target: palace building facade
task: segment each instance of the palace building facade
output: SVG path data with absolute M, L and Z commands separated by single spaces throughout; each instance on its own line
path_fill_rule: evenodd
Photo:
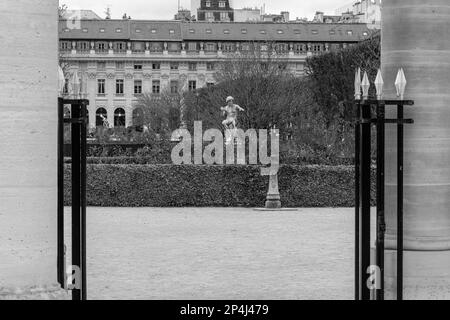
M 158 95 L 165 90 L 174 93 L 182 89 L 192 91 L 215 83 L 214 76 L 218 65 L 225 59 L 230 59 L 238 52 L 246 52 L 256 45 L 261 51 L 276 52 L 279 59 L 287 62 L 288 69 L 298 76 L 302 76 L 306 58 L 312 55 L 345 48 L 370 37 L 371 31 L 365 24 L 274 23 L 227 23 L 163 21 L 123 20 L 81 20 L 75 29 L 70 21 L 61 20 L 59 26 L 60 48 L 61 56 L 67 65 L 65 71 L 68 79 L 75 71 L 84 82 L 90 104 L 89 109 L 89 124 L 91 128 L 103 125 L 103 119 L 107 119 L 111 126 L 124 126 L 128 127 L 133 125 L 133 114 L 141 112 L 136 105 L 143 92 Z

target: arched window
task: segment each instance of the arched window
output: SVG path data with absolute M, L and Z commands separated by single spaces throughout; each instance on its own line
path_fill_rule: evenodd
M 139 126 L 137 127 L 143 126 L 144 122 L 144 114 L 142 109 L 141 108 L 137 108 L 133 110 L 133 116 L 132 123 L 133 121 L 133 126 Z
M 117 108 L 114 113 L 114 126 L 117 127 L 125 127 L 126 121 L 125 114 L 125 110 L 122 108 Z
M 104 121 L 108 120 L 107 119 L 107 111 L 103 108 L 98 108 L 96 112 L 96 125 L 97 127 L 104 126 Z

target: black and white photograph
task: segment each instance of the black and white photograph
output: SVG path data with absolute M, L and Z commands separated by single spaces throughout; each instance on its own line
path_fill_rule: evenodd
M 245 318 L 278 319 L 274 301 L 450 300 L 450 0 L 441 0 L 87 0 L 0 0 L 0 239 L 0 300 L 128 301 L 167 302 L 166 313 L 153 319 L 222 319 Z

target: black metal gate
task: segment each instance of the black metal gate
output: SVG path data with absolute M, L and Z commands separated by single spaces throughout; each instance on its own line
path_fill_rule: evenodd
M 384 300 L 384 265 L 385 213 L 384 187 L 385 179 L 385 124 L 397 124 L 397 129 L 397 224 L 397 300 L 403 300 L 403 136 L 404 124 L 413 124 L 413 119 L 404 119 L 404 106 L 413 106 L 415 101 L 407 100 L 370 100 L 365 99 L 356 101 L 357 107 L 357 119 L 355 129 L 355 300 Z M 367 283 L 369 270 L 371 270 L 370 218 L 371 200 L 371 167 L 372 163 L 371 154 L 371 129 L 373 123 L 377 128 L 376 187 L 377 212 L 376 221 L 376 266 L 379 272 L 375 280 L 379 282 L 377 288 L 371 289 Z M 385 119 L 385 106 L 397 107 L 397 119 Z M 376 117 L 372 117 L 372 108 L 376 109 Z
M 57 264 L 58 280 L 62 288 L 72 291 L 72 300 L 87 300 L 86 255 L 86 161 L 87 139 L 87 110 L 88 100 L 80 99 L 71 100 L 67 99 L 59 98 L 58 103 L 58 210 L 57 215 L 58 235 L 57 248 L 58 252 L 57 257 Z M 71 196 L 72 208 L 71 212 L 72 248 L 72 259 L 70 275 L 71 280 L 68 284 L 68 274 L 66 268 L 66 263 L 64 237 L 64 124 L 70 124 L 71 130 L 72 151 L 71 176 L 71 188 L 72 192 Z M 64 105 L 70 105 L 70 117 L 64 117 Z

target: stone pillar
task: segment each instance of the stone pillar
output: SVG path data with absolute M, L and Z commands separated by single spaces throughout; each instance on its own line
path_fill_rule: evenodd
M 404 181 L 404 299 L 450 299 L 450 121 L 450 39 L 448 32 L 450 25 L 450 8 L 447 0 L 384 0 L 382 12 L 382 70 L 385 83 L 386 98 L 395 98 L 394 82 L 398 68 L 403 67 L 408 83 L 404 98 L 415 100 L 415 107 L 405 107 L 405 118 L 414 118 L 415 124 L 405 126 Z M 386 249 L 391 249 L 386 252 L 386 298 L 394 298 L 396 293 L 396 157 L 396 127 L 388 124 L 386 135 L 386 204 L 387 224 Z M 397 113 L 388 107 L 387 117 L 395 117 Z
M 58 61 L 58 31 L 57 0 L 1 0 L 0 5 L 0 29 L 3 47 L 0 53 L 0 128 L 1 136 L 0 147 L 0 209 L 0 299 L 58 299 L 68 297 L 57 284 L 57 223 L 57 107 L 58 85 L 57 73 Z

